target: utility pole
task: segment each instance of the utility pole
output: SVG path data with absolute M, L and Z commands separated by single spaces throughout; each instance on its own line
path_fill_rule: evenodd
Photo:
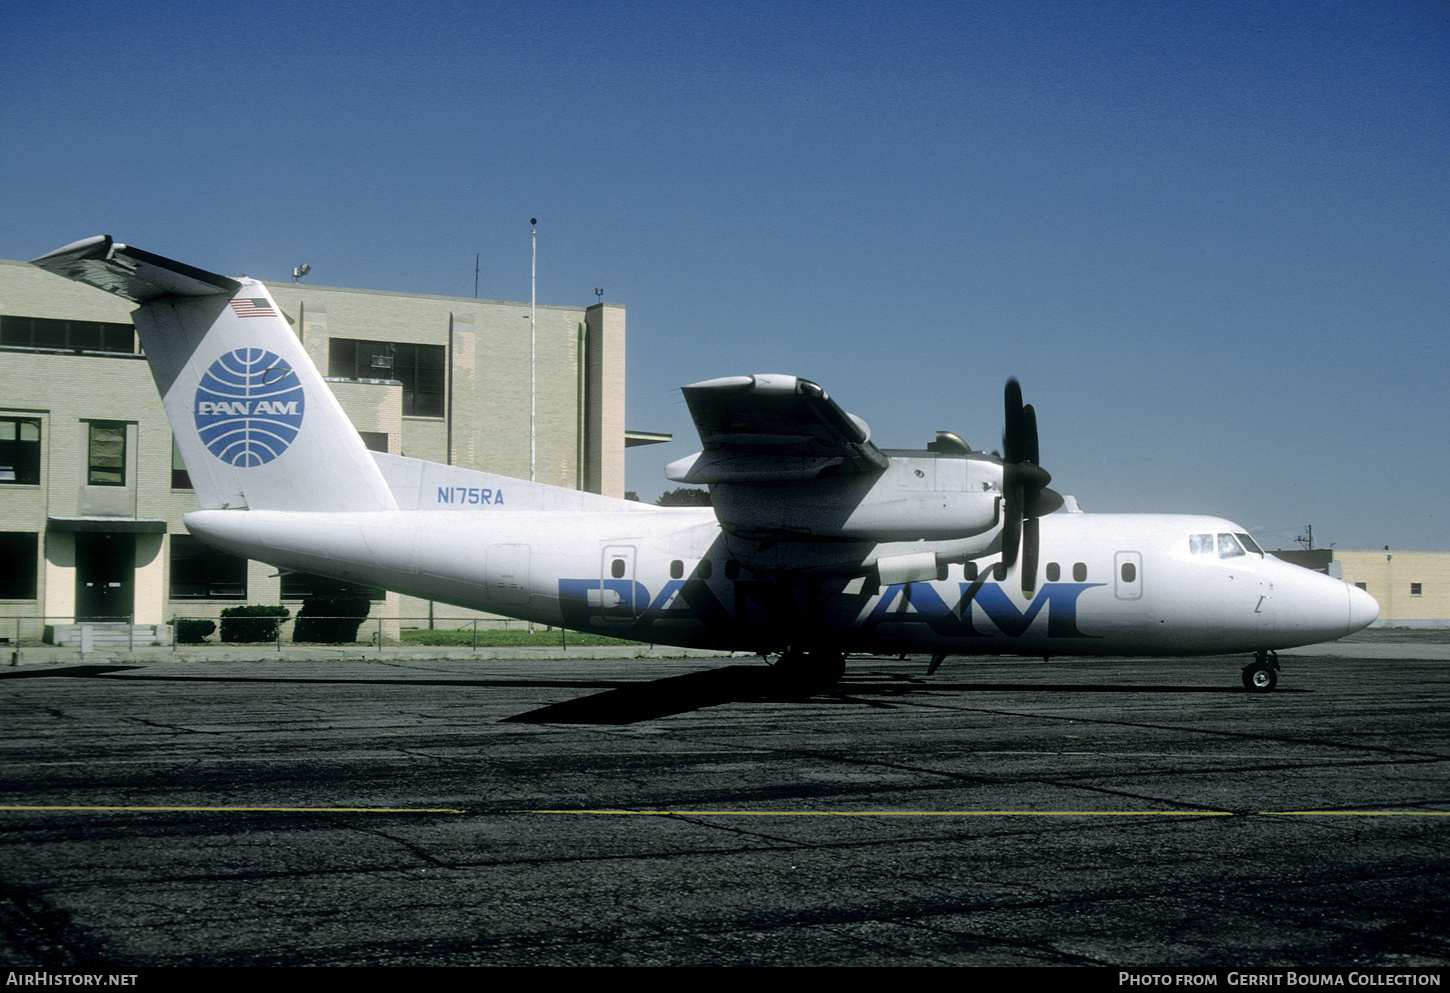
M 1306 550 L 1314 550 L 1314 542 L 1312 524 L 1305 526 L 1306 535 L 1295 536 L 1295 541 L 1305 546 Z

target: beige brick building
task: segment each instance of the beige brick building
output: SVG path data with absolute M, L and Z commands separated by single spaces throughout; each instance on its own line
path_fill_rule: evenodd
M 170 640 L 165 624 L 176 616 L 216 617 L 228 605 L 282 603 L 296 609 L 304 596 L 328 586 L 316 577 L 278 576 L 273 568 L 214 552 L 187 536 L 181 516 L 197 507 L 147 364 L 140 354 L 126 301 L 18 262 L 0 260 L 0 499 L 0 639 L 34 639 L 78 620 L 131 617 L 158 641 Z M 530 325 L 528 304 L 283 283 L 268 287 L 370 448 L 523 478 L 530 476 Z M 602 302 L 588 307 L 538 306 L 534 476 L 541 482 L 622 497 L 624 484 L 625 310 Z M 390 594 L 376 602 L 373 613 L 413 626 L 429 618 L 476 616 L 453 608 Z
M 1450 627 L 1450 553 L 1383 550 L 1377 551 L 1343 550 L 1333 549 L 1334 560 L 1342 566 L 1344 580 L 1365 589 L 1380 603 L 1381 612 L 1375 626 L 1404 627 Z

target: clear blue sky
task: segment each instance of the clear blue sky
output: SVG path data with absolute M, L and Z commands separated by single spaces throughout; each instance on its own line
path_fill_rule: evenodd
M 1351 548 L 1450 549 L 1446 376 L 1450 374 L 1450 4 L 1442 2 L 1165 3 L 1009 2 L 177 3 L 12 3 L 0 8 L 1 257 L 25 259 L 97 232 L 214 270 L 284 280 L 304 260 L 317 284 L 471 296 L 475 253 L 482 253 L 481 297 L 529 299 L 529 217 L 539 217 L 539 300 L 584 306 L 597 288 L 628 309 L 630 427 L 675 433 L 675 443 L 631 451 L 628 486 L 649 500 L 669 486 L 660 467 L 699 446 L 677 387 L 721 375 L 779 371 L 813 379 L 871 425 L 881 447 L 923 447 L 937 429 L 955 429 L 977 448 L 1000 445 L 1002 382 L 1016 374 L 1039 414 L 1044 465 L 1087 510 L 1205 512 L 1232 517 L 1274 548 L 1312 522 L 1319 543 Z

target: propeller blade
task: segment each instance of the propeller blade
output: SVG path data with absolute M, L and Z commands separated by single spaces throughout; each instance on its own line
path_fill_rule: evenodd
M 1004 461 L 1011 463 L 1021 461 L 1022 457 L 1024 428 L 1022 395 L 1020 385 L 1016 379 L 1008 379 L 1004 392 L 1004 426 L 1003 443 Z
M 1027 405 L 1022 409 L 1023 421 L 1024 446 L 1022 461 L 1035 465 L 1039 465 L 1038 432 L 1035 411 L 1032 405 Z
M 1024 594 L 1030 596 L 1035 589 L 1039 554 L 1039 522 L 1036 516 L 1027 516 L 1022 525 L 1023 562 L 1021 572 L 1021 581 Z
M 1023 501 L 1022 486 L 1009 478 L 1012 474 L 1010 465 L 1003 474 L 1009 477 L 1004 487 L 1003 527 L 1002 534 L 1002 564 L 1009 569 L 1016 562 L 1019 549 L 1023 519 L 1022 511 Z
M 1039 441 L 1036 415 L 1033 406 L 1023 404 L 1020 383 L 1014 378 L 1008 380 L 1004 392 L 1003 475 L 1003 525 L 1001 541 L 1002 562 L 1008 569 L 1015 564 L 1020 554 L 1023 558 L 1022 580 L 1024 593 L 1035 589 L 1040 535 L 1037 518 L 1062 506 L 1062 497 L 1047 488 L 1052 476 L 1039 465 Z

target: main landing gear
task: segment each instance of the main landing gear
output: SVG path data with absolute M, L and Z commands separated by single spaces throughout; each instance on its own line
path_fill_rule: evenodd
M 1250 692 L 1265 693 L 1274 689 L 1277 682 L 1277 675 L 1280 668 L 1276 653 L 1264 649 L 1256 653 L 1254 661 L 1242 668 L 1242 679 L 1244 687 Z
M 783 653 L 773 666 L 787 687 L 793 691 L 813 692 L 831 689 L 842 679 L 845 669 L 845 653 L 821 649 L 808 650 L 792 647 Z

